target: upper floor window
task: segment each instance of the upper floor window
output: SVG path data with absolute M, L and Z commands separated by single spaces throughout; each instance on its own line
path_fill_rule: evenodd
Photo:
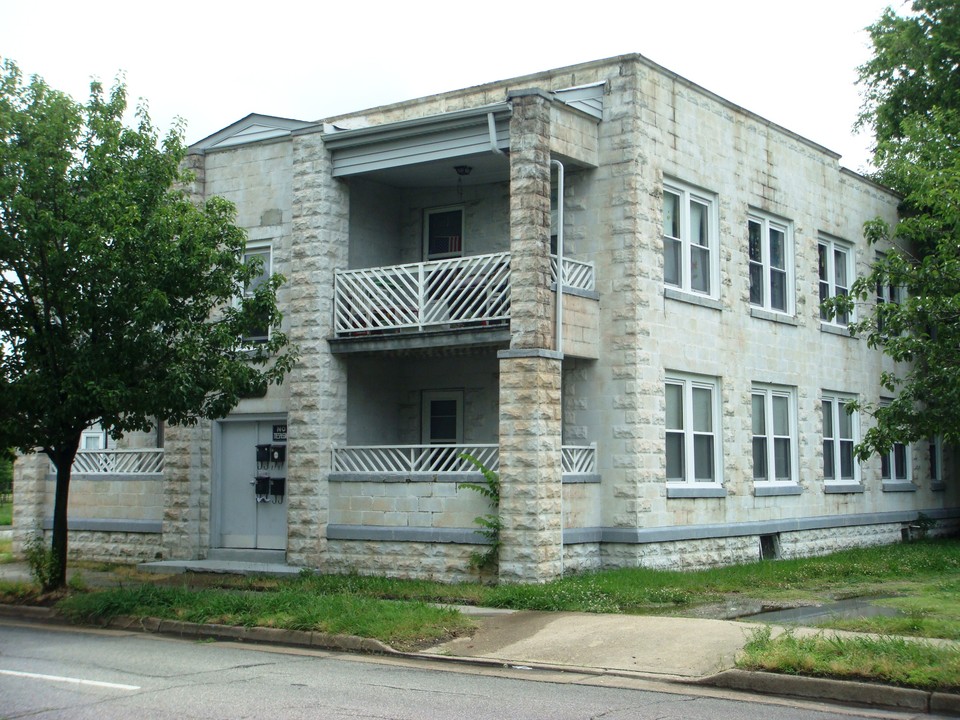
M 841 241 L 830 238 L 820 238 L 818 249 L 819 297 L 821 303 L 830 298 L 848 295 L 854 273 L 853 256 L 853 251 L 852 247 Z M 839 325 L 848 325 L 851 319 L 848 313 L 838 313 L 832 317 L 821 307 L 821 320 Z
M 719 445 L 719 381 L 714 378 L 684 375 L 669 375 L 666 380 L 666 473 L 668 482 L 720 483 Z
M 795 393 L 794 389 L 769 386 L 754 386 L 752 394 L 753 472 L 754 482 L 796 482 L 795 460 L 797 441 L 795 413 Z
M 884 320 L 882 308 L 881 306 L 888 303 L 898 305 L 902 302 L 903 296 L 902 290 L 899 286 L 891 284 L 885 284 L 878 282 L 876 289 L 877 315 L 877 321 L 878 331 L 882 333 L 884 330 Z M 882 260 L 884 256 L 878 254 L 878 260 Z
M 928 467 L 930 480 L 934 484 L 942 483 L 942 440 L 941 436 L 935 436 L 928 439 Z
M 858 481 L 858 468 L 854 454 L 854 447 L 858 439 L 858 419 L 857 414 L 848 412 L 847 405 L 851 400 L 850 398 L 824 394 L 822 402 L 823 422 L 823 445 L 824 479 L 829 482 Z
M 667 181 L 664 186 L 663 207 L 664 280 L 667 285 L 675 286 L 682 290 L 712 296 L 716 296 L 719 279 L 718 252 L 718 236 L 715 197 L 674 181 Z
M 445 207 L 426 210 L 424 218 L 424 255 L 427 260 L 431 260 L 461 256 L 463 249 L 463 209 L 459 207 Z
M 750 297 L 751 304 L 767 310 L 785 313 L 793 313 L 793 290 L 794 278 L 792 252 L 792 239 L 789 225 L 758 213 L 751 213 L 747 223 L 749 254 Z
M 256 261 L 260 263 L 259 273 L 245 286 L 244 297 L 249 298 L 253 296 L 257 288 L 271 276 L 272 268 L 272 250 L 270 245 L 258 246 L 248 247 L 244 254 L 244 263 L 248 265 Z M 269 325 L 266 321 L 253 323 L 242 338 L 245 343 L 265 343 L 269 338 Z

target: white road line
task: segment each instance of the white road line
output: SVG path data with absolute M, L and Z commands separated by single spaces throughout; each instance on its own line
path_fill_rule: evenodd
M 0 670 L 0 675 L 7 675 L 11 676 L 65 683 L 134 691 L 142 688 L 138 686 L 74 678 L 6 670 Z

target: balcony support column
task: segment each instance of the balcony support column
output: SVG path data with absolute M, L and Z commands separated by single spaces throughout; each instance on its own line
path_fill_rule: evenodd
M 502 525 L 498 576 L 502 582 L 546 582 L 563 574 L 561 432 L 561 356 L 552 346 L 552 294 L 550 290 L 550 98 L 538 89 L 512 93 L 510 173 L 511 283 L 511 348 L 499 353 L 500 461 L 501 492 L 500 517 Z

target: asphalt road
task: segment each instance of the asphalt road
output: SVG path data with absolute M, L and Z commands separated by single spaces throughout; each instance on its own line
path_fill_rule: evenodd
M 634 680 L 531 671 L 520 668 L 481 669 L 468 666 L 222 643 L 194 642 L 137 633 L 60 628 L 2 621 L 0 625 L 0 718 L 68 718 L 104 720 L 120 719 L 261 718 L 284 720 L 296 718 L 353 719 L 490 718 L 572 720 L 588 719 L 781 720 L 826 720 L 834 718 L 909 718 L 909 714 L 826 707 L 814 704 L 750 699 L 713 689 L 687 693 Z

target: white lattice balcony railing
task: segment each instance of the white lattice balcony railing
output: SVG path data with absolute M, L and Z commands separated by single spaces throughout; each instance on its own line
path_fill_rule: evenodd
M 562 472 L 567 475 L 583 475 L 596 474 L 597 470 L 596 449 L 596 443 L 590 445 L 584 446 L 563 445 L 562 450 Z
M 460 457 L 465 454 L 475 457 L 485 468 L 498 470 L 498 446 L 494 444 L 475 444 L 471 445 L 416 445 L 335 447 L 332 452 L 332 472 L 388 474 L 474 472 L 478 469 L 470 462 Z
M 506 323 L 509 319 L 510 299 L 510 273 L 508 252 L 425 262 L 336 272 L 335 280 L 334 320 L 336 334 L 358 334 L 409 329 L 418 330 L 440 327 Z
M 134 475 L 162 473 L 164 465 L 164 449 L 99 450 L 82 450 L 77 453 L 72 468 L 73 473 L 96 474 L 130 474 Z
M 427 445 L 361 446 L 335 447 L 332 452 L 332 468 L 335 473 L 357 473 L 388 474 L 469 472 L 478 470 L 473 464 L 461 457 L 466 454 L 476 458 L 485 467 L 496 472 L 499 468 L 498 444 L 476 444 L 472 445 Z M 587 475 L 596 473 L 596 444 L 585 446 L 562 446 L 562 473 L 570 475 Z
M 563 262 L 563 287 L 586 291 L 595 291 L 595 272 L 593 263 L 583 262 L 564 257 Z M 557 255 L 551 255 L 551 280 L 556 283 L 557 267 Z

